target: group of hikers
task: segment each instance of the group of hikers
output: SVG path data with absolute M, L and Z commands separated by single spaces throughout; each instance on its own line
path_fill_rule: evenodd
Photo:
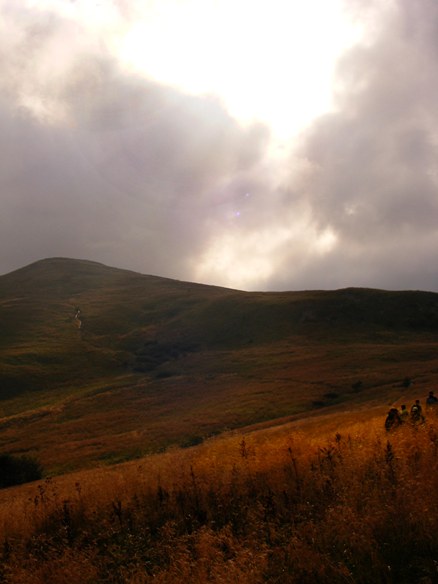
M 414 425 L 425 423 L 425 416 L 419 399 L 416 399 L 409 412 L 406 405 L 402 404 L 399 411 L 395 406 L 391 408 L 388 413 L 385 422 L 385 428 L 387 432 L 408 422 Z M 426 399 L 426 411 L 434 411 L 438 414 L 438 398 L 435 396 L 433 391 L 429 391 L 429 395 Z

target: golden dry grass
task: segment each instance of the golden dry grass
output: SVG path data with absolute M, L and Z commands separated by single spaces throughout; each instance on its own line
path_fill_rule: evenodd
M 433 583 L 437 581 L 438 543 L 438 421 L 430 414 L 426 424 L 415 428 L 408 425 L 388 434 L 383 429 L 385 408 L 372 412 L 361 410 L 353 417 L 346 413 L 245 433 L 232 433 L 190 449 L 175 450 L 109 468 L 84 471 L 0 492 L 0 532 L 3 545 L 2 577 L 4 582 L 33 584 L 75 582 L 228 584 L 281 583 L 391 583 L 398 584 Z

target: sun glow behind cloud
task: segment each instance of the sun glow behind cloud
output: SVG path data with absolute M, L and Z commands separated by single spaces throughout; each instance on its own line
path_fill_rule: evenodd
M 320 114 L 333 107 L 333 79 L 336 62 L 340 54 L 359 39 L 363 32 L 358 23 L 354 24 L 343 8 L 343 0 L 271 0 L 162 0 L 119 2 L 108 0 L 93 3 L 86 0 L 27 0 L 27 5 L 41 12 L 42 18 L 51 12 L 78 25 L 82 38 L 76 45 L 85 43 L 112 54 L 125 70 L 196 95 L 216 95 L 232 115 L 242 123 L 250 123 L 257 120 L 267 124 L 277 139 L 287 141 Z
M 243 125 L 259 120 L 270 128 L 272 139 L 267 154 L 277 168 L 291 165 L 289 147 L 293 138 L 316 117 L 334 107 L 334 74 L 337 60 L 342 53 L 359 39 L 364 31 L 352 22 L 344 11 L 342 0 L 310 0 L 303 2 L 292 0 L 274 0 L 268 3 L 260 0 L 159 0 L 138 8 L 135 21 L 120 35 L 114 37 L 114 51 L 123 66 L 136 73 L 196 95 L 213 95 L 219 98 L 230 113 Z M 288 249 L 296 258 L 295 264 L 311 254 L 323 255 L 336 247 L 337 239 L 331 231 L 318 232 L 308 217 L 295 216 L 281 225 L 266 224 L 255 229 L 229 229 L 227 222 L 211 231 L 216 235 L 206 242 L 204 254 L 194 262 L 195 280 L 235 287 L 251 288 L 265 285 L 276 271 L 283 258 L 280 250 Z M 277 174 L 276 183 L 282 182 Z M 289 145 L 283 151 L 281 145 Z
M 117 53 L 124 65 L 139 73 L 195 94 L 213 94 L 219 96 L 231 114 L 243 122 L 250 122 L 256 119 L 268 123 L 276 137 L 286 140 L 299 131 L 317 115 L 331 108 L 333 75 L 336 60 L 342 52 L 359 38 L 361 32 L 358 26 L 354 26 L 343 11 L 341 0 L 310 0 L 303 2 L 292 0 L 274 0 L 270 2 L 255 0 L 162 0 L 148 4 L 135 21 L 117 40 Z

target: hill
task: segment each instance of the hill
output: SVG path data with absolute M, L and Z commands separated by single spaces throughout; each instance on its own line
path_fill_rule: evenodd
M 45 467 L 53 472 L 132 458 L 176 444 L 188 446 L 201 441 L 207 436 L 229 429 L 316 413 L 327 407 L 345 409 L 359 403 L 383 403 L 424 392 L 438 380 L 438 294 L 422 292 L 393 292 L 363 289 L 269 293 L 240 291 L 143 275 L 82 260 L 49 258 L 0 277 L 0 451 L 37 454 Z

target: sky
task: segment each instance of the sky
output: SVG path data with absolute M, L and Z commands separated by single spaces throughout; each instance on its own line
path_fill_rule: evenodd
M 351 286 L 401 290 L 409 289 L 438 291 L 438 155 L 438 1 L 429 0 L 161 0 L 0 0 L 0 275 L 46 257 L 82 258 L 154 275 L 245 290 L 337 289 Z

